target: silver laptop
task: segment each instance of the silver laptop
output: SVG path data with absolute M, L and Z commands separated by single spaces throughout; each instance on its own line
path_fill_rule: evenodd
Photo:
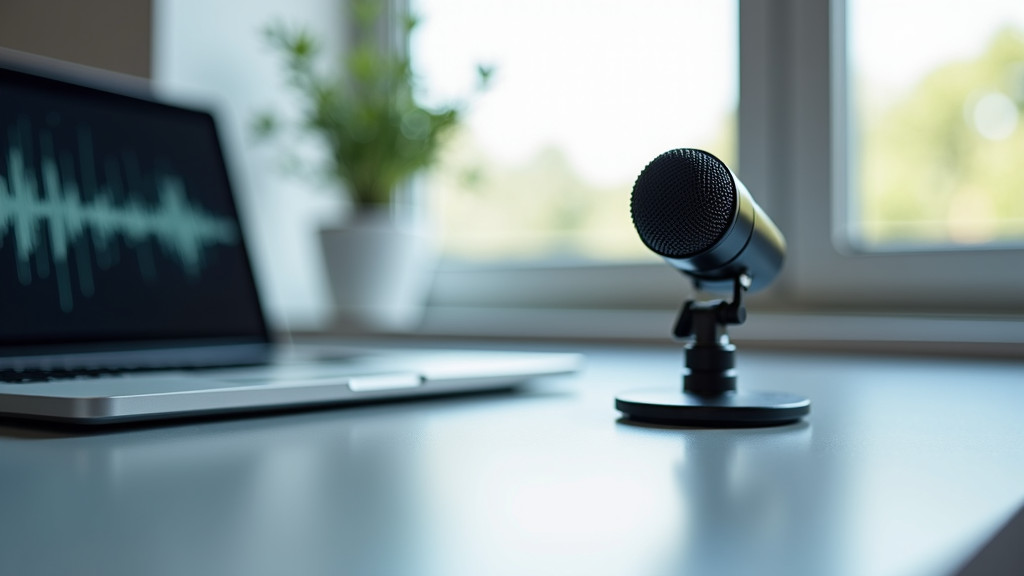
M 332 346 L 281 349 L 273 344 L 264 318 L 213 117 L 209 113 L 159 102 L 148 94 L 102 84 L 79 68 L 45 68 L 12 53 L 0 53 L 0 416 L 98 423 L 389 399 L 510 387 L 535 377 L 575 371 L 581 359 L 577 355 L 511 352 L 431 351 L 383 351 Z

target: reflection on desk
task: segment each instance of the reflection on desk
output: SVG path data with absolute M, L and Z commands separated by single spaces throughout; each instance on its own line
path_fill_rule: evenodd
M 614 394 L 638 386 L 679 387 L 679 349 L 588 346 L 588 369 L 576 377 L 547 380 L 514 392 L 92 432 L 28 427 L 9 422 L 0 427 L 0 574 L 243 574 L 552 575 L 787 574 L 955 574 L 1024 501 L 1024 364 L 1010 362 L 742 352 L 740 359 L 741 387 L 806 393 L 815 403 L 807 421 L 779 428 L 724 430 L 675 429 L 623 423 L 613 408 Z

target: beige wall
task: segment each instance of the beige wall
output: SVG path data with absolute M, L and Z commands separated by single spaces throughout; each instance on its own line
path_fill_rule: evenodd
M 151 76 L 152 0 L 1 0 L 0 5 L 0 46 L 82 64 L 147 78 Z

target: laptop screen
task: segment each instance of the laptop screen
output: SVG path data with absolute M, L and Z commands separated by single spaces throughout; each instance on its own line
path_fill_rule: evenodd
M 187 341 L 265 342 L 266 331 L 214 122 L 209 114 L 30 75 L 0 66 L 0 347 L 9 351 L 50 345 Z

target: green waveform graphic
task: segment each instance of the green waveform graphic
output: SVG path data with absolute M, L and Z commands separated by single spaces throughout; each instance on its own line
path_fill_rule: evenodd
M 55 272 L 61 309 L 65 312 L 73 311 L 74 300 L 69 259 L 74 258 L 79 293 L 88 298 L 95 291 L 93 258 L 90 252 L 95 252 L 95 264 L 101 270 L 107 270 L 120 261 L 119 239 L 137 255 L 141 276 L 148 282 L 156 281 L 157 272 L 149 243 L 153 241 L 170 260 L 177 263 L 189 277 L 198 278 L 202 271 L 205 253 L 211 246 L 238 244 L 239 232 L 233 220 L 211 214 L 189 201 L 184 183 L 180 177 L 168 173 L 154 176 L 157 201 L 152 205 L 139 200 L 136 192 L 114 193 L 123 189 L 118 162 L 107 159 L 108 182 L 102 184 L 86 183 L 93 191 L 84 200 L 68 155 L 63 155 L 60 168 L 54 157 L 49 134 L 40 135 L 39 183 L 35 171 L 27 165 L 23 147 L 14 143 L 14 129 L 7 150 L 7 175 L 0 174 L 0 247 L 13 235 L 17 265 L 17 277 L 22 285 L 33 283 L 33 259 L 35 263 L 35 277 L 45 279 Z M 84 131 L 79 138 L 79 152 L 84 180 L 94 180 L 91 143 Z

